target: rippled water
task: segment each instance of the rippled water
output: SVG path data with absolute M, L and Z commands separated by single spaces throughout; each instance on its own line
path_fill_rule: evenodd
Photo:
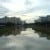
M 50 50 L 50 40 L 47 39 L 46 34 L 45 35 L 40 33 L 41 32 L 37 32 L 31 28 L 28 28 L 24 30 L 24 28 L 22 28 L 22 30 L 23 31 L 17 32 L 21 34 L 15 36 L 14 35 L 10 35 L 5 37 L 5 36 L 0 37 L 0 50 Z M 42 37 L 42 35 L 43 35 L 43 36 Z

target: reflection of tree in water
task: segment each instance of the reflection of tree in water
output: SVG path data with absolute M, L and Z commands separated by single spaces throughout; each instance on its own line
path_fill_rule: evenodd
M 20 34 L 21 31 L 26 29 L 21 27 L 17 26 L 19 27 L 13 26 L 5 26 L 7 27 L 3 26 L 5 27 L 0 27 L 0 36 L 6 35 L 5 36 L 11 35 L 15 35 Z
M 50 40 L 50 32 L 46 31 L 48 30 L 44 31 L 44 30 L 32 29 L 36 31 L 35 32 L 39 34 L 41 38 L 42 37 L 47 37 L 48 40 Z
M 6 35 L 4 36 L 12 35 L 16 35 L 21 33 L 21 31 L 24 31 L 28 28 L 34 28 L 32 29 L 36 31 L 34 32 L 37 32 L 40 36 L 41 37 L 47 37 L 47 39 L 50 39 L 50 31 L 39 29 L 37 27 L 35 28 L 31 27 L 19 26 L 3 26 L 5 27 L 0 27 L 0 36 Z

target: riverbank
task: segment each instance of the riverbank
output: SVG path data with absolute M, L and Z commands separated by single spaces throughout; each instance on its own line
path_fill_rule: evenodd
M 21 28 L 19 30 L 19 27 L 11 26 L 2 26 L 4 27 L 0 27 L 0 36 L 4 36 L 2 35 L 6 36 L 11 35 L 15 35 L 20 34 Z
M 33 27 L 33 29 L 41 32 L 46 32 L 50 33 L 50 25 L 45 24 L 43 25 L 36 25 L 36 23 Z

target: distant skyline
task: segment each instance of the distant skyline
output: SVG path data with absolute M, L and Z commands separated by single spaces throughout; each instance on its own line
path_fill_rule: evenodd
M 26 20 L 28 22 L 33 22 L 36 18 L 37 20 L 38 16 L 49 15 L 50 13 L 50 0 L 0 0 L 0 17 L 7 15 L 8 16 L 14 16 L 19 17 L 23 20 Z

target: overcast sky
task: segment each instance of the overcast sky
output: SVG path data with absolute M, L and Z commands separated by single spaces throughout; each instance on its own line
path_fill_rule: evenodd
M 29 22 L 33 22 L 33 20 L 39 18 L 37 17 L 43 15 L 41 16 L 50 14 L 50 0 L 0 0 L 0 17 L 7 15 L 8 16 L 15 16 L 19 17 L 23 20 L 28 20 L 26 21 L 32 20 Z

